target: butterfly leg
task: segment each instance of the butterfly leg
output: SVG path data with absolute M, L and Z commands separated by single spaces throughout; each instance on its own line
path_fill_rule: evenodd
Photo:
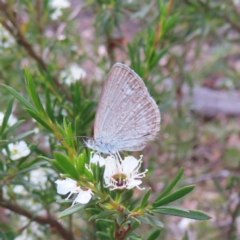
M 121 157 L 121 155 L 120 154 L 117 150 L 116 155 L 120 162 L 124 161 L 123 160 Z

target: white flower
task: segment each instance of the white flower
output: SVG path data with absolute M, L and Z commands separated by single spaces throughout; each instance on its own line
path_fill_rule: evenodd
M 148 170 L 147 169 L 143 172 L 139 174 L 139 169 L 141 165 L 142 160 L 142 156 L 141 155 L 139 160 L 138 160 L 132 156 L 128 156 L 119 162 L 119 160 L 114 158 L 113 156 L 109 156 L 106 160 L 106 164 L 104 174 L 104 179 L 106 186 L 104 186 L 111 189 L 109 190 L 120 189 L 131 189 L 135 187 L 142 190 L 143 189 L 138 186 L 143 182 L 138 178 L 143 178 Z
M 191 219 L 184 218 L 180 220 L 178 224 L 178 226 L 183 233 L 187 231 L 185 230 L 188 230 L 190 225 L 195 222 L 196 222 L 195 220 Z
M 233 2 L 235 5 L 239 5 L 240 4 L 240 0 L 233 0 Z
M 92 154 L 94 153 L 92 152 L 91 151 L 90 160 L 90 164 L 92 163 L 96 164 L 99 163 L 100 167 L 104 166 L 106 164 L 106 160 L 108 159 L 105 159 L 102 157 L 97 153 Z
M 12 126 L 13 125 L 18 121 L 16 117 L 14 115 L 10 114 L 8 121 L 7 125 L 8 123 L 8 126 Z M 1 111 L 0 113 L 0 125 L 1 127 L 4 117 L 4 115 Z
M 100 45 L 98 48 L 98 55 L 101 56 L 107 56 L 108 54 L 105 46 L 104 45 Z
M 55 171 L 51 170 L 53 169 L 42 168 L 38 168 L 33 170 L 30 172 L 30 179 L 31 183 L 35 184 L 36 185 L 35 188 L 44 188 L 47 183 L 48 183 L 48 176 L 52 176 L 51 177 L 55 176 Z
M 39 128 L 35 127 L 33 130 L 35 134 L 38 134 L 40 132 Z
M 61 115 L 65 117 L 66 116 L 68 116 L 68 114 L 66 110 L 64 109 L 61 110 Z
M 30 154 L 30 150 L 27 145 L 24 141 L 19 141 L 21 142 L 11 143 L 9 144 L 8 147 L 10 153 L 10 157 L 13 161 L 14 160 L 21 159 L 19 158 L 25 157 Z M 6 150 L 4 149 L 2 150 L 3 154 L 7 156 L 8 155 Z
M 40 239 L 44 239 L 47 237 L 43 235 L 45 234 L 44 233 L 39 227 L 38 223 L 34 222 L 30 222 L 29 224 L 29 219 L 21 216 L 18 220 L 20 223 L 21 221 L 22 226 L 26 226 L 28 227 L 23 229 L 25 230 L 19 232 L 19 235 L 14 238 L 14 240 L 27 240 Z M 38 212 L 39 214 L 39 211 Z
M 74 202 L 72 203 L 74 204 L 76 202 L 83 204 L 85 204 L 89 202 L 90 201 L 93 194 L 91 190 L 90 189 L 82 190 L 82 188 L 79 194 L 78 194 Z
M 28 193 L 25 188 L 21 185 L 15 185 L 13 188 L 13 192 L 17 194 L 19 194 L 27 196 Z
M 70 84 L 74 83 L 80 79 L 84 78 L 86 77 L 86 73 L 85 70 L 84 70 L 77 65 L 78 64 L 73 63 L 72 65 L 71 63 L 68 69 L 61 72 L 60 75 L 60 79 L 68 85 L 72 85 Z
M 58 19 L 62 14 L 62 9 L 70 7 L 70 2 L 67 0 L 51 0 L 50 2 L 50 6 L 54 9 L 56 10 L 51 14 L 51 18 L 54 20 Z
M 4 28 L 2 24 L 0 24 L 0 48 L 8 48 L 12 46 L 14 43 L 15 45 L 15 41 L 14 39 L 8 31 Z
M 76 181 L 69 178 L 67 178 L 63 180 L 58 180 L 54 182 L 57 184 L 57 192 L 60 194 L 64 195 L 68 193 L 69 193 L 68 197 L 65 199 L 69 199 L 70 198 L 72 194 L 77 193 L 77 196 L 73 202 L 72 206 L 73 205 L 77 202 L 83 204 L 85 204 L 89 202 L 90 201 L 93 194 L 93 192 L 89 189 L 85 190 L 80 188 Z

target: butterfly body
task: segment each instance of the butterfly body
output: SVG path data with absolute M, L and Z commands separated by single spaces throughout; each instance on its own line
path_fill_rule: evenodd
M 97 110 L 94 126 L 94 138 L 87 141 L 85 145 L 99 152 L 113 154 L 120 151 L 141 151 L 145 146 L 147 141 L 154 139 L 160 128 L 160 113 L 157 105 L 149 93 L 143 81 L 134 71 L 124 64 L 116 63 L 113 66 L 108 75 L 103 88 Z
M 97 151 L 98 152 L 104 153 L 107 154 L 114 154 L 117 152 L 115 151 L 114 150 L 114 146 L 113 146 L 109 143 L 108 142 L 104 142 L 100 139 L 95 139 L 91 138 L 86 141 L 85 142 L 85 143 L 87 147 Z

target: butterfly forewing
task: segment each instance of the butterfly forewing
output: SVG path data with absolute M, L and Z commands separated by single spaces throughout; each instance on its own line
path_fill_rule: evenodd
M 158 113 L 159 111 L 155 103 L 152 98 L 141 95 L 136 94 L 129 97 L 125 104 L 122 104 L 123 108 L 119 107 L 120 111 L 116 115 L 116 116 L 110 124 L 109 122 L 109 131 L 113 131 L 117 133 L 109 139 L 114 147 L 115 146 L 118 151 L 125 150 L 134 151 L 138 151 L 143 149 L 146 142 L 153 139 L 159 129 L 160 125 L 160 117 Z M 120 113 L 124 107 L 124 114 Z
M 160 113 L 156 104 L 149 94 L 142 80 L 135 72 L 125 65 L 117 62 L 112 68 L 108 75 L 102 91 L 95 120 L 94 131 L 94 140 L 101 139 L 101 142 L 106 143 L 111 143 L 113 151 L 127 150 L 132 151 L 140 150 L 144 148 L 146 141 L 153 139 L 160 127 Z

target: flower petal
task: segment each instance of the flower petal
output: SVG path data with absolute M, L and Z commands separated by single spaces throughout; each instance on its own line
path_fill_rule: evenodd
M 116 158 L 110 157 L 107 158 L 104 174 L 105 187 L 111 189 L 109 190 L 119 189 L 123 189 L 125 188 L 130 189 L 136 187 L 140 189 L 142 189 L 138 186 L 143 182 L 140 179 L 144 177 L 147 170 L 143 172 L 139 172 L 139 169 L 141 165 L 141 163 L 142 155 L 139 160 L 133 157 L 134 156 L 129 156 L 119 162 L 120 161 Z
M 95 154 L 91 157 L 90 162 L 91 163 L 97 164 L 98 161 L 99 163 L 99 164 L 101 167 L 105 165 L 106 164 L 106 160 L 108 159 L 105 159 L 98 154 Z
M 56 180 L 55 182 L 57 185 L 57 192 L 60 194 L 64 195 L 68 193 L 69 192 L 74 193 L 78 193 L 80 190 L 80 186 L 79 188 L 76 181 L 69 178 L 67 178 L 63 180 Z
M 130 175 L 135 171 L 137 170 L 139 165 L 140 165 L 140 160 L 138 160 L 132 156 L 128 156 L 126 157 L 125 157 L 123 162 L 122 163 L 122 167 L 125 174 L 129 176 Z
M 142 183 L 142 181 L 140 180 L 136 180 L 134 179 L 130 181 L 129 182 L 127 186 L 127 189 L 131 189 L 135 187 L 136 187 Z
M 88 203 L 91 199 L 93 193 L 92 192 L 89 188 L 88 190 L 81 190 L 79 194 L 77 196 L 73 203 L 74 204 L 76 202 L 83 204 L 84 204 Z

